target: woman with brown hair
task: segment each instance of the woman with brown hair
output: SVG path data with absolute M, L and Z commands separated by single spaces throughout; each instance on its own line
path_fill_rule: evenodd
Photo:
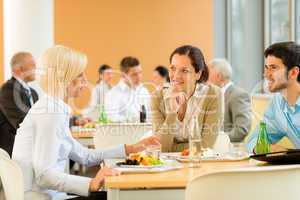
M 164 151 L 181 151 L 188 147 L 188 130 L 191 126 L 192 117 L 196 117 L 202 136 L 202 147 L 213 147 L 221 126 L 222 119 L 221 108 L 221 94 L 220 89 L 215 86 L 203 84 L 208 80 L 208 68 L 206 64 L 201 50 L 194 46 L 186 45 L 178 48 L 171 54 L 170 59 L 169 76 L 170 74 L 170 84 L 155 92 L 151 100 L 152 117 L 153 127 L 153 132 L 161 137 L 162 149 Z

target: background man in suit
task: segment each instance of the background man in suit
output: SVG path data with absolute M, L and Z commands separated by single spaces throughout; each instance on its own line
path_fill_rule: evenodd
M 244 90 L 234 85 L 231 80 L 232 74 L 232 68 L 228 61 L 224 59 L 213 59 L 209 64 L 209 78 L 208 82 L 216 85 L 222 88 L 222 91 L 224 95 L 225 106 L 224 127 L 224 131 L 229 135 L 231 142 L 241 142 L 245 137 L 248 133 L 251 127 L 252 116 L 251 115 L 251 103 L 249 94 Z
M 2 148 L 8 152 L 11 156 L 13 147 L 16 131 L 20 124 L 23 120 L 28 111 L 34 103 L 38 100 L 38 96 L 35 90 L 29 87 L 27 83 L 35 80 L 35 76 L 36 64 L 31 54 L 27 52 L 20 52 L 15 54 L 12 58 L 10 63 L 11 67 L 12 74 L 12 78 L 3 84 L 0 90 L 0 148 Z

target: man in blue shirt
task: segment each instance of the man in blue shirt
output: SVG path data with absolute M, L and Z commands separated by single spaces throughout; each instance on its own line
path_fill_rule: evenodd
M 267 132 L 269 141 L 272 145 L 271 150 L 275 152 L 278 148 L 277 142 L 285 136 L 293 143 L 294 147 L 300 149 L 300 72 L 299 74 L 300 66 L 300 45 L 294 42 L 282 42 L 280 43 L 276 43 L 268 47 L 264 52 L 265 60 L 265 68 L 264 75 L 268 82 L 268 88 L 270 92 L 275 93 L 270 104 L 265 113 L 263 119 L 267 126 Z M 256 127 L 254 132 L 247 141 L 247 147 L 250 152 L 253 152 L 259 132 L 259 127 Z

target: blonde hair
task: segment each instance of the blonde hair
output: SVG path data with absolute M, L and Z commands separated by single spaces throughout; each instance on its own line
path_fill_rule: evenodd
M 65 93 L 68 85 L 85 70 L 87 63 L 87 59 L 86 55 L 78 51 L 74 50 L 70 48 L 59 45 L 50 48 L 45 51 L 40 58 L 40 62 L 38 67 L 41 73 L 39 77 L 40 84 L 43 90 L 48 94 L 54 97 L 63 98 L 65 97 Z
M 12 70 L 17 67 L 18 67 L 23 64 L 26 57 L 31 56 L 32 56 L 32 54 L 28 52 L 22 52 L 24 51 L 20 52 L 19 52 L 13 55 L 10 61 L 10 65 Z

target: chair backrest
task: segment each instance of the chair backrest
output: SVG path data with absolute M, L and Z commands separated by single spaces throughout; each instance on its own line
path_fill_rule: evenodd
M 152 130 L 152 125 L 150 124 L 144 123 L 146 124 L 140 123 L 141 124 L 128 123 L 124 124 L 122 123 L 120 124 L 113 124 L 101 125 L 97 130 L 94 136 L 94 142 L 96 149 L 101 149 L 115 145 L 124 144 L 130 144 L 135 143 L 141 139 L 146 133 Z
M 214 199 L 227 200 L 246 200 L 263 199 L 282 200 L 286 199 L 293 200 L 298 200 L 300 195 L 299 189 L 300 181 L 300 165 L 294 165 L 290 166 L 262 167 L 244 168 L 235 170 L 218 172 L 196 177 L 189 182 L 186 189 L 185 200 L 210 200 Z
M 252 123 L 251 130 L 253 130 L 259 122 L 260 121 L 263 119 L 264 112 L 265 112 L 269 104 L 272 97 L 272 96 L 268 94 L 266 95 L 259 94 L 257 95 L 253 95 L 251 98 L 251 107 L 253 115 L 252 118 Z
M 0 176 L 6 199 L 7 200 L 24 200 L 24 187 L 23 176 L 22 172 L 20 168 L 15 161 L 12 160 L 2 155 L 1 157 L 0 155 Z
M 0 157 L 1 157 L 5 158 L 10 159 L 10 156 L 9 155 L 4 149 L 0 148 Z M 0 179 L 0 199 L 3 198 L 4 198 L 3 189 L 1 181 L 1 176 Z
M 265 95 L 260 95 L 260 94 L 258 95 L 253 95 L 251 100 L 252 104 L 252 114 L 253 112 L 252 123 L 250 133 L 245 139 L 246 142 L 247 140 L 247 139 L 251 134 L 255 128 L 263 118 L 264 113 L 266 110 L 269 104 L 272 97 L 273 96 L 269 94 Z M 283 147 L 291 149 L 295 147 L 294 146 L 287 137 L 285 137 L 277 143 Z
M 11 157 L 9 155 L 4 149 L 0 148 L 0 156 L 3 156 L 9 159 Z

